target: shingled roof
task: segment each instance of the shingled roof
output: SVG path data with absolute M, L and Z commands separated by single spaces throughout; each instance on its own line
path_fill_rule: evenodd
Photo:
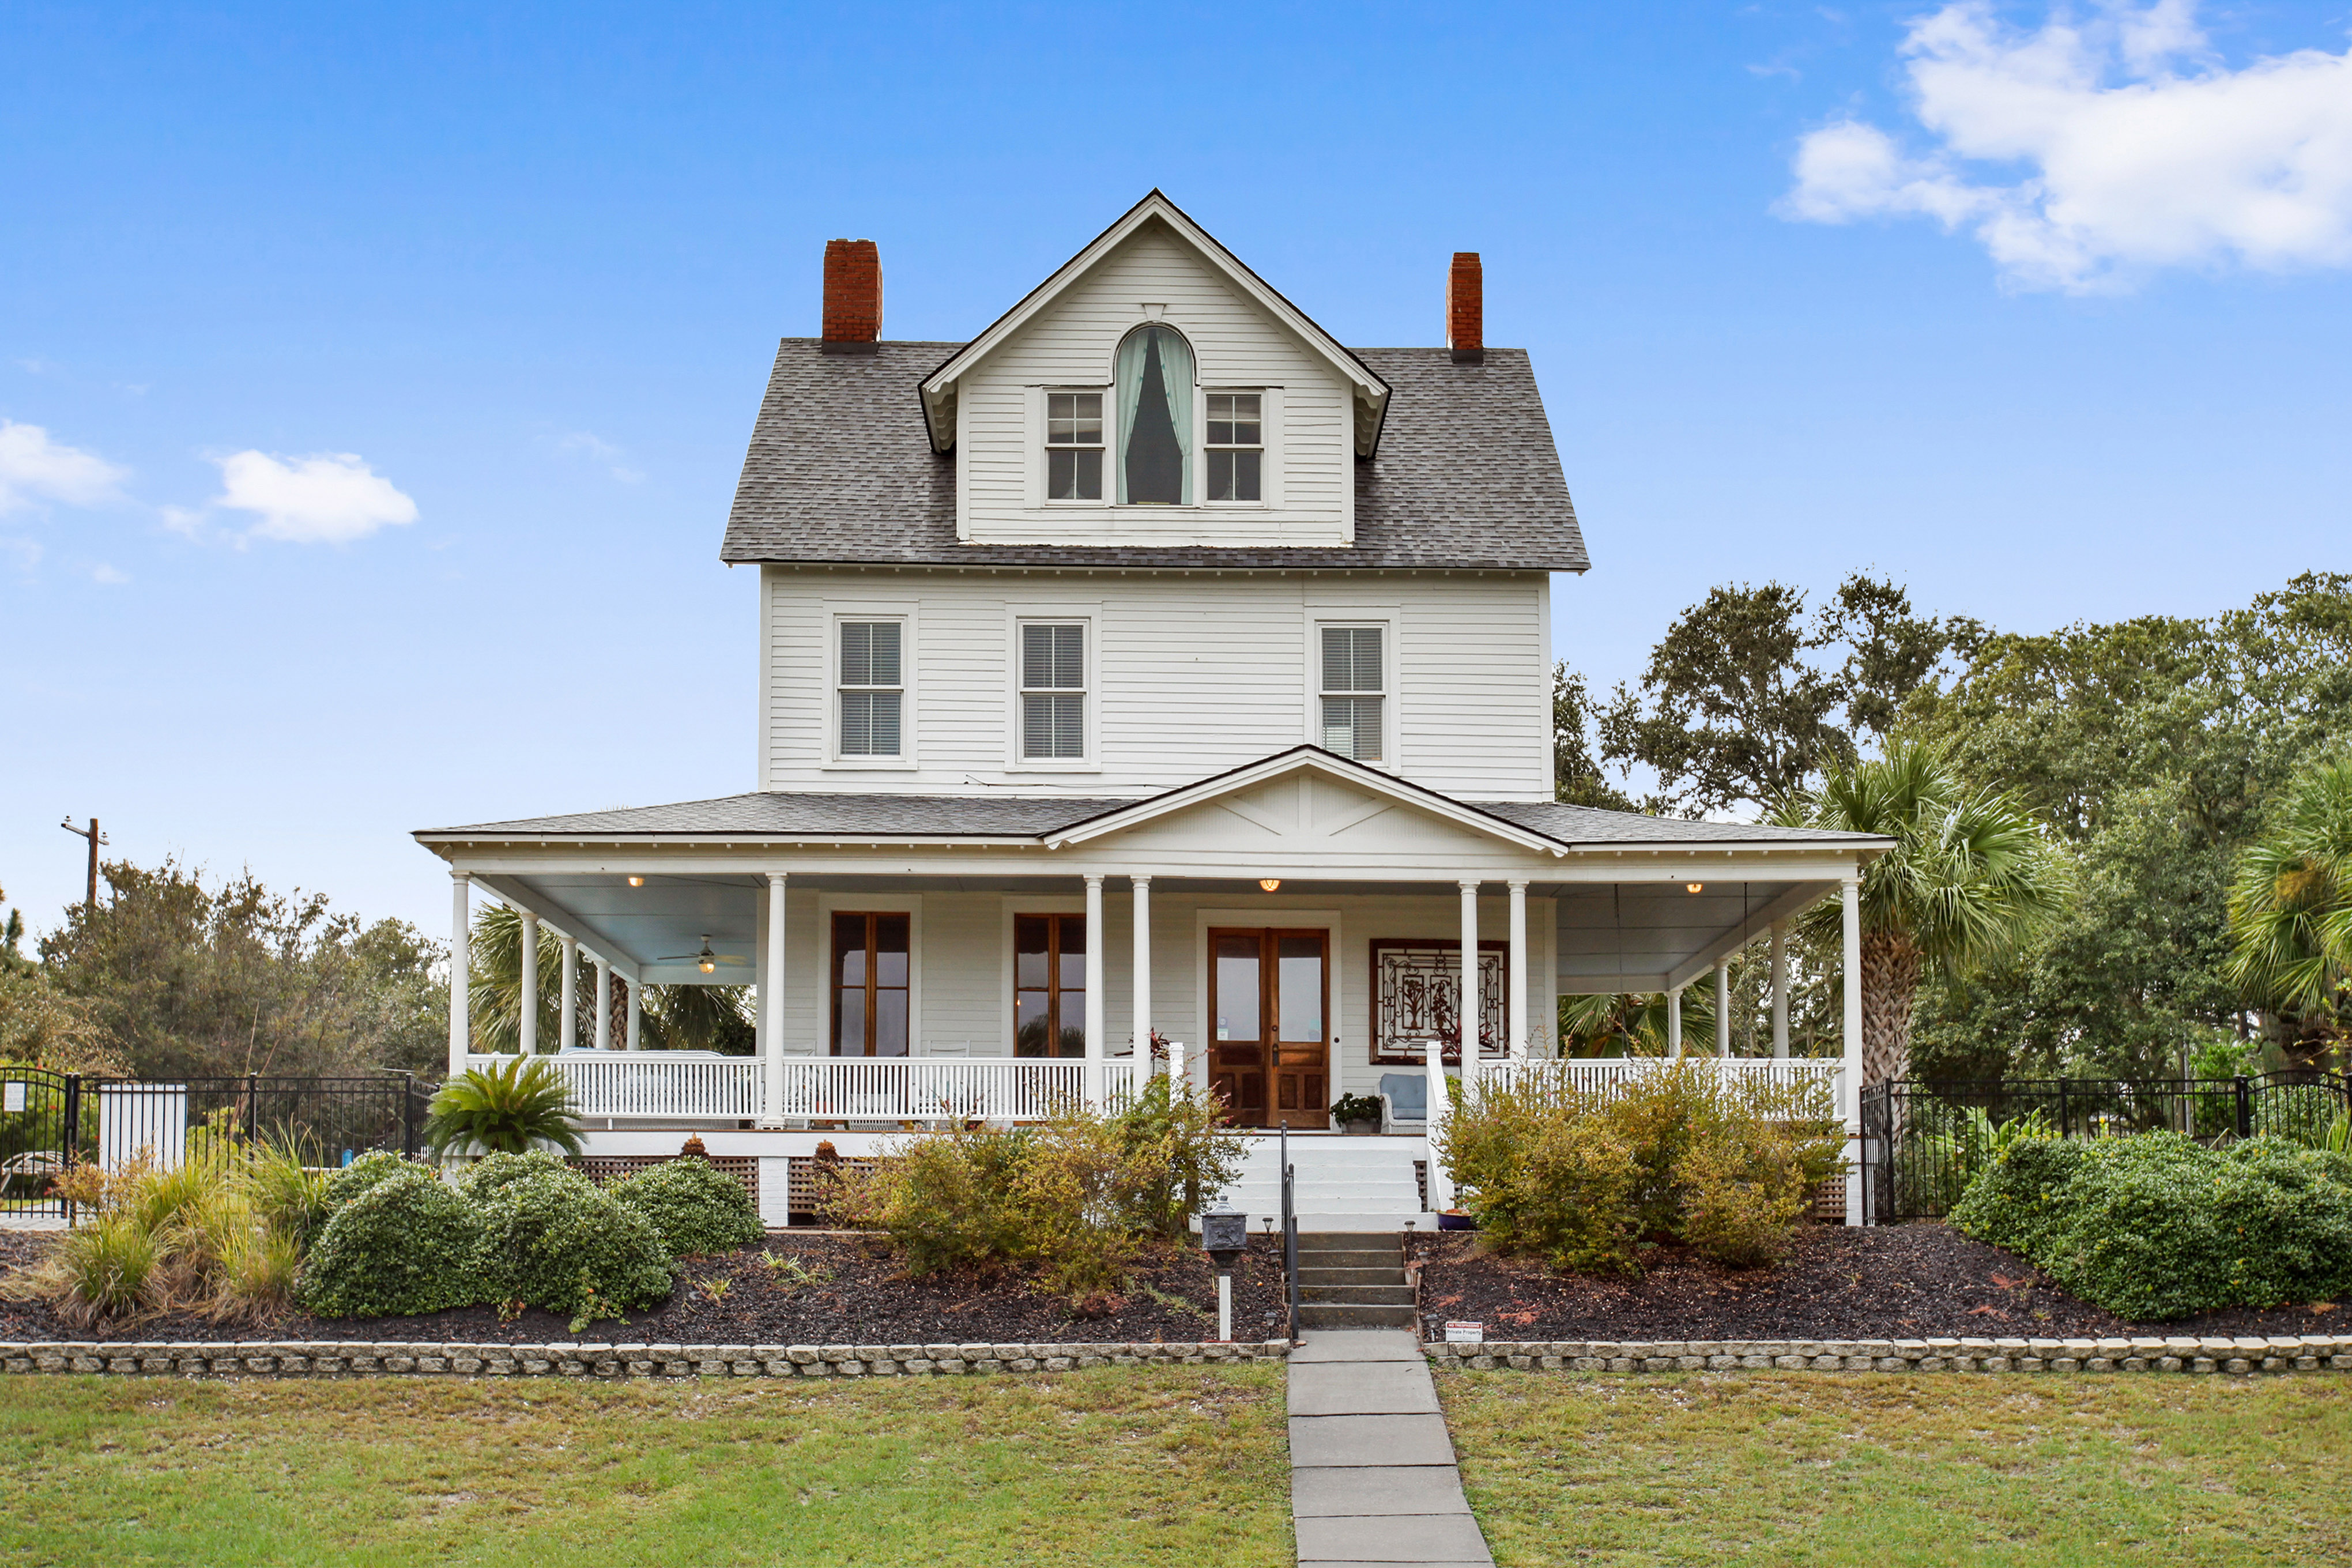
M 720 554 L 726 563 L 1313 570 L 1440 569 L 1584 572 L 1590 563 L 1526 350 L 1487 348 L 1484 363 L 1454 363 L 1446 348 L 1358 349 L 1351 352 L 1393 389 L 1376 457 L 1357 461 L 1353 547 L 1252 550 L 1201 547 L 1003 545 L 959 543 L 955 525 L 955 458 L 932 451 L 916 388 L 960 343 L 883 341 L 871 354 L 825 354 L 815 338 L 782 341 L 739 484 Z

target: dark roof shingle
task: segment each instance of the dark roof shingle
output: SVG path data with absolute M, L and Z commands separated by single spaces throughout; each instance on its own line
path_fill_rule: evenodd
M 720 557 L 730 563 L 1339 570 L 1414 568 L 1582 572 L 1590 563 L 1526 350 L 1488 349 L 1484 363 L 1454 364 L 1447 349 L 1392 348 L 1353 351 L 1393 389 L 1378 456 L 1356 464 L 1356 535 L 1353 548 L 1253 549 L 960 544 L 955 534 L 955 460 L 930 448 L 916 385 L 960 344 L 885 341 L 873 354 L 824 354 L 815 339 L 782 341 L 730 515 Z

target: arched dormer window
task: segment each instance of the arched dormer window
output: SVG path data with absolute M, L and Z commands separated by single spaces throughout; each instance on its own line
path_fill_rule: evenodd
M 1119 344 L 1115 367 L 1119 450 L 1116 499 L 1121 504 L 1191 505 L 1194 500 L 1193 429 L 1194 358 L 1187 342 L 1175 329 L 1155 322 L 1136 329 Z

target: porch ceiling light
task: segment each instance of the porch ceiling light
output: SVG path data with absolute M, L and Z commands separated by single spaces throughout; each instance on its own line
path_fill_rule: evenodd
M 1687 893 L 1696 894 L 1703 890 L 1704 884 L 1699 882 L 1692 882 L 1685 885 Z
M 640 875 L 632 875 L 627 878 L 627 884 L 633 888 L 639 888 L 644 885 L 645 878 Z
M 1278 889 L 1281 884 L 1279 879 L 1269 878 L 1260 879 L 1258 884 L 1263 891 L 1270 893 Z

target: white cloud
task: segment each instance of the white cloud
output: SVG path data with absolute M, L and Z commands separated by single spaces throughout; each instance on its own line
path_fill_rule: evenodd
M 643 471 L 628 466 L 620 461 L 626 456 L 624 448 L 587 432 L 572 432 L 562 437 L 557 444 L 559 450 L 580 452 L 606 466 L 611 476 L 621 483 L 634 484 L 641 482 L 645 477 Z
M 6 561 L 20 572 L 31 573 L 43 556 L 43 548 L 37 541 L 20 537 L 0 536 L 0 561 Z
M 0 513 L 46 500 L 78 506 L 90 506 L 112 499 L 128 471 L 87 452 L 55 441 L 42 426 L 0 419 Z
M 93 581 L 103 585 L 119 585 L 128 584 L 131 580 L 127 574 L 107 563 L 101 562 L 93 568 L 91 575 Z
M 419 515 L 415 502 L 355 454 L 321 454 L 289 459 L 250 449 L 215 459 L 223 473 L 224 493 L 210 505 L 254 513 L 259 520 L 246 535 L 297 542 L 351 543 L 385 526 L 411 523 Z M 196 519 L 173 508 L 166 510 L 166 524 L 181 531 L 192 531 Z
M 2352 55 L 2304 50 L 2229 69 L 2210 57 L 2189 0 L 2106 5 L 2086 22 L 2061 11 L 2030 33 L 2003 26 L 1983 0 L 1962 0 L 1913 23 L 1903 49 L 1916 116 L 1935 144 L 1916 154 L 1874 125 L 1848 119 L 1804 137 L 1794 160 L 1796 184 L 1779 208 L 1784 217 L 1834 224 L 1868 216 L 1920 216 L 1975 235 L 2014 286 L 2084 292 L 2124 286 L 2153 268 L 2238 265 L 2275 271 L 2352 265 Z M 2012 178 L 1970 165 L 2010 165 Z

